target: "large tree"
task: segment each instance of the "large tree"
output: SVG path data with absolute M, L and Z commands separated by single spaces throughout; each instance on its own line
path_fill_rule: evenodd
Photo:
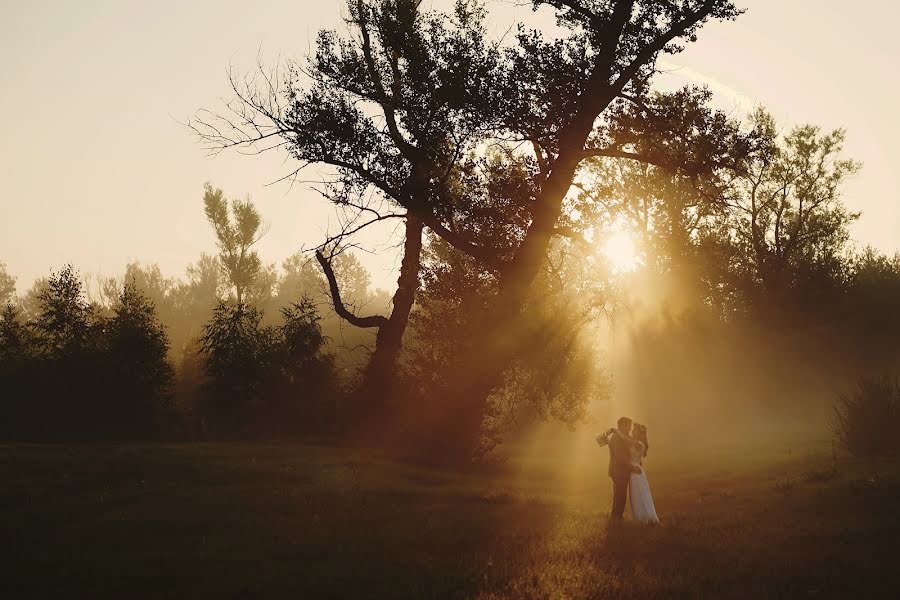
M 349 35 L 321 32 L 315 54 L 307 64 L 293 65 L 287 78 L 243 86 L 235 79 L 236 102 L 230 106 L 238 118 L 224 117 L 231 127 L 223 129 L 205 112 L 193 125 L 214 150 L 275 141 L 303 163 L 330 165 L 337 176 L 330 182 L 331 198 L 342 207 L 360 207 L 360 219 L 367 213 L 358 201 L 373 190 L 458 250 L 483 264 L 498 276 L 498 291 L 478 328 L 478 348 L 461 371 L 451 409 L 440 421 L 461 440 L 472 440 L 481 426 L 487 394 L 514 356 L 520 340 L 509 333 L 516 330 L 532 283 L 546 262 L 552 239 L 559 234 L 566 198 L 586 159 L 600 155 L 630 160 L 669 160 L 668 155 L 643 156 L 634 151 L 635 127 L 617 128 L 615 122 L 630 114 L 632 126 L 654 115 L 646 102 L 658 55 L 679 53 L 684 43 L 694 41 L 700 27 L 710 19 L 733 19 L 741 12 L 728 0 L 619 1 L 595 0 L 532 0 L 535 10 L 552 10 L 562 35 L 519 27 L 512 42 L 489 38 L 484 27 L 486 12 L 479 1 L 459 0 L 450 14 L 420 11 L 418 0 L 352 0 L 348 2 Z M 522 209 L 523 223 L 494 220 L 480 210 L 499 187 Z M 486 159 L 485 149 L 501 146 L 508 151 L 508 168 L 492 168 Z M 710 122 L 672 132 L 687 139 L 707 132 Z M 498 245 L 487 233 L 492 230 L 508 234 Z

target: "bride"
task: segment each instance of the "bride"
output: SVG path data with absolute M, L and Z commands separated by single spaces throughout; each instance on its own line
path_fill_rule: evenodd
M 659 523 L 651 493 L 647 476 L 641 464 L 642 460 L 647 454 L 649 446 L 647 439 L 647 427 L 635 422 L 630 447 L 630 456 L 632 465 L 639 467 L 640 472 L 631 474 L 629 485 L 630 512 L 633 520 L 648 523 Z
M 613 428 L 597 436 L 596 440 L 600 446 L 610 445 L 610 475 L 613 476 L 613 464 L 618 462 L 616 454 L 625 459 L 624 452 L 628 452 L 627 459 L 632 467 L 630 477 L 627 481 L 631 518 L 636 521 L 646 523 L 659 523 L 651 493 L 647 476 L 641 464 L 648 451 L 647 427 L 636 422 L 632 428 L 631 419 L 623 418 L 619 422 L 619 429 Z M 621 501 L 624 506 L 624 493 Z M 618 442 L 612 439 L 618 437 Z

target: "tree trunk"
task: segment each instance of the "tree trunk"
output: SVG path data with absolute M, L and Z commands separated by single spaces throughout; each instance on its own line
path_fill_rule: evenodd
M 419 284 L 420 260 L 423 225 L 421 221 L 410 216 L 407 220 L 403 255 L 397 289 L 393 297 L 393 307 L 389 318 L 378 327 L 375 349 L 365 370 L 363 384 L 365 392 L 383 400 L 391 393 L 395 379 L 397 358 L 401 349 L 402 339 L 407 327 L 411 310 Z
M 432 412 L 427 432 L 433 438 L 434 450 L 465 460 L 481 446 L 481 427 L 487 412 L 490 393 L 502 380 L 503 375 L 521 348 L 532 340 L 530 324 L 522 320 L 521 313 L 527 302 L 532 283 L 545 263 L 556 225 L 561 213 L 563 201 L 571 185 L 578 162 L 576 158 L 561 158 L 557 160 L 554 171 L 545 183 L 544 191 L 527 233 L 515 256 L 501 273 L 499 292 L 475 329 L 477 351 L 466 357 L 461 368 L 451 379 L 453 386 Z
M 317 251 L 316 256 L 327 278 L 335 311 L 341 318 L 358 327 L 377 329 L 375 348 L 364 370 L 362 383 L 356 394 L 360 402 L 359 422 L 366 428 L 370 425 L 378 426 L 394 418 L 392 407 L 388 404 L 394 390 L 397 360 L 419 283 L 423 224 L 418 218 L 407 215 L 404 249 L 397 289 L 392 300 L 393 306 L 389 318 L 380 315 L 364 317 L 357 316 L 344 306 L 334 272 L 327 258 Z

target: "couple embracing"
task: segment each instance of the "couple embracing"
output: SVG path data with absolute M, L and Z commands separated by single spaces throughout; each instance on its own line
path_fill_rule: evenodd
M 613 481 L 613 504 L 611 519 L 622 520 L 627 500 L 630 500 L 630 513 L 632 520 L 647 523 L 659 523 L 651 494 L 647 477 L 642 467 L 642 459 L 648 454 L 647 427 L 636 423 L 632 427 L 632 419 L 623 416 L 617 422 L 617 427 L 597 435 L 596 440 L 600 446 L 608 445 L 610 454 L 609 475 Z

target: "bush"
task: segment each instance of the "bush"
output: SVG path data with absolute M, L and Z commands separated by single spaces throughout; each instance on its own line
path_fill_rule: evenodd
M 900 383 L 896 378 L 882 377 L 860 379 L 856 390 L 849 394 L 842 394 L 835 408 L 835 433 L 839 441 L 848 451 L 857 456 L 870 457 L 894 454 L 900 449 Z
M 307 431 L 321 431 L 334 414 L 338 392 L 333 357 L 324 351 L 326 340 L 319 324 L 319 317 L 311 301 L 305 298 L 282 310 L 283 323 L 280 327 L 262 326 L 262 312 L 251 305 L 219 302 L 199 341 L 206 380 L 201 391 L 200 414 L 203 427 L 214 435 L 264 437 L 295 435 Z

